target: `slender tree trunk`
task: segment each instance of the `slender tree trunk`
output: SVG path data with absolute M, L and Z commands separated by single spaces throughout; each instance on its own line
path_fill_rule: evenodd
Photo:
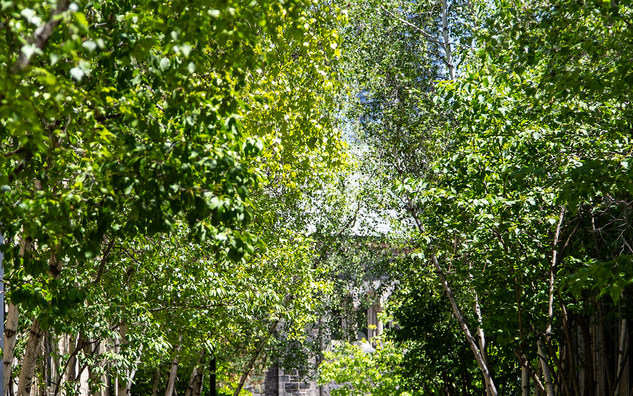
M 4 370 L 4 376 L 3 381 L 5 393 L 9 390 L 13 362 L 14 358 L 14 353 L 17 336 L 17 332 L 19 313 L 17 306 L 9 303 L 4 333 L 4 354 L 3 358 Z
M 201 365 L 202 360 L 205 355 L 204 349 L 200 354 L 196 363 L 192 371 L 186 392 L 185 391 L 185 396 L 193 396 L 195 392 L 196 386 L 197 388 L 197 383 L 201 381 L 202 368 Z
M 81 334 L 78 334 L 76 338 L 69 335 L 68 338 L 68 347 L 69 359 L 66 366 L 65 375 L 65 381 L 72 385 L 76 378 L 76 371 L 77 361 L 76 352 L 80 346 L 81 340 Z
M 193 392 L 193 396 L 201 396 L 203 381 L 204 380 L 203 375 L 204 369 L 201 367 L 198 372 L 195 383 L 194 384 Z
M 155 373 L 154 372 L 152 391 L 152 396 L 158 396 L 159 389 L 161 376 L 160 369 L 160 367 L 158 367 Z
M 117 376 L 116 383 L 117 392 L 117 396 L 126 396 L 127 392 L 127 374 L 125 377 Z M 120 350 L 120 344 L 127 344 L 127 338 L 126 340 L 127 330 L 127 324 L 124 323 L 119 326 L 120 341 L 119 339 L 116 344 L 116 348 Z
M 535 396 L 539 392 L 544 392 L 544 388 L 540 379 L 540 375 L 541 370 L 539 365 L 537 365 L 537 373 L 534 373 L 529 363 L 521 351 L 517 350 L 514 352 L 522 367 L 528 374 L 532 379 L 535 385 Z
M 593 349 L 593 342 L 589 326 L 584 316 L 578 316 L 579 324 L 583 338 L 584 350 L 585 383 L 585 387 L 588 396 L 596 396 L 596 386 L 594 364 L 592 349 Z
M 35 372 L 36 362 L 40 350 L 40 346 L 44 333 L 41 328 L 39 320 L 35 319 L 30 329 L 29 335 L 18 382 L 18 396 L 30 396 L 32 386 Z
M 539 378 L 539 381 L 534 383 L 537 385 L 535 389 L 534 394 L 534 396 L 540 396 L 542 392 L 543 394 L 545 391 L 542 385 L 539 388 L 538 384 L 542 383 L 540 381 L 540 380 L 542 373 L 542 365 L 539 363 L 537 366 L 536 378 Z
M 563 323 L 563 327 L 565 334 L 566 343 L 568 351 L 569 351 L 566 355 L 568 368 L 567 369 L 567 373 L 565 373 L 571 381 L 575 396 L 580 396 L 580 387 L 578 378 L 577 371 L 574 366 L 574 357 L 578 355 L 578 351 L 573 345 L 570 332 L 571 327 L 569 317 L 564 303 L 561 298 L 559 293 L 559 304 L 561 308 Z
M 479 344 L 479 348 L 481 355 L 483 361 L 486 366 L 488 366 L 486 351 L 486 341 L 484 332 L 482 324 L 483 323 L 479 301 L 477 292 L 473 288 L 474 298 L 474 309 L 476 314 L 477 322 L 477 331 Z M 472 283 L 473 278 L 472 273 L 472 267 L 469 262 L 469 281 Z M 490 387 L 488 383 L 487 378 L 485 378 L 487 383 L 486 388 L 486 395 L 490 396 Z
M 132 368 L 131 368 L 127 378 L 125 390 L 125 396 L 130 396 L 131 394 L 131 389 L 133 384 L 133 380 L 137 371 L 137 367 L 136 365 Z
M 526 367 L 522 367 L 521 371 L 522 375 L 521 377 L 522 391 L 522 396 L 529 396 L 529 390 L 530 392 L 529 383 L 529 373 L 527 368 Z
M 564 208 L 561 209 L 555 233 L 553 247 L 554 245 L 550 267 L 549 276 L 548 301 L 548 318 L 547 327 L 545 333 L 545 340 L 548 346 L 551 346 L 552 327 L 553 319 L 554 288 L 556 268 L 558 257 L 558 252 L 557 247 L 560 237 L 561 228 L 564 218 Z M 542 343 L 540 339 L 538 341 L 538 352 L 543 372 L 544 381 L 546 386 L 547 396 L 554 396 L 554 388 L 552 382 L 551 375 Z
M 43 396 L 47 396 L 46 372 L 46 359 L 43 358 L 39 360 L 38 368 L 41 374 L 41 381 L 39 381 L 39 394 Z M 39 350 L 38 357 L 44 357 L 46 353 L 46 334 L 45 332 L 40 344 L 40 348 Z
M 494 382 L 487 366 L 478 348 L 477 343 L 471 334 L 467 325 L 461 314 L 445 276 L 435 254 L 431 254 L 431 258 L 435 266 L 449 300 L 453 309 L 454 314 L 458 321 L 468 343 L 475 356 L 475 358 L 484 377 L 487 387 L 490 392 L 491 396 L 497 396 L 497 391 Z
M 190 378 L 187 388 L 185 392 L 185 396 L 192 396 L 195 383 L 199 369 L 197 366 L 193 368 Z
M 624 317 L 620 321 L 619 342 L 618 353 L 618 357 L 616 373 L 616 377 L 614 387 L 613 396 L 617 396 L 621 391 L 621 382 L 622 374 L 624 370 L 626 363 L 626 354 L 628 354 L 628 349 L 626 343 L 626 339 L 628 338 L 627 321 Z
M 449 32 L 448 19 L 448 5 L 447 0 L 442 0 L 442 22 L 443 44 L 443 48 L 445 52 L 446 64 L 449 70 L 450 78 L 451 80 L 455 80 L 455 66 L 454 61 L 452 56 L 452 52 Z
M 268 330 L 268 334 L 261 340 L 254 353 L 246 368 L 241 377 L 238 386 L 234 392 L 233 396 L 238 396 L 246 381 L 254 365 L 265 346 L 268 340 L 275 330 L 279 322 L 280 321 L 276 320 L 270 326 Z
M 178 343 L 175 347 L 174 354 L 172 361 L 170 373 L 168 380 L 165 396 L 172 396 L 174 392 L 176 380 L 177 380 L 177 371 L 179 363 L 179 355 L 182 345 L 182 335 L 180 333 Z
M 546 392 L 547 396 L 555 396 L 554 388 L 552 382 L 551 375 L 547 360 L 547 356 L 543 350 L 542 341 L 539 339 L 537 342 L 538 353 L 544 380 Z
M 4 332 L 4 340 L 3 361 L 4 369 L 3 388 L 6 395 L 8 392 L 13 393 L 12 384 L 10 384 L 12 375 L 12 368 L 13 364 L 19 317 L 19 311 L 18 307 L 9 303 Z M 23 257 L 26 252 L 32 249 L 32 239 L 29 237 L 22 237 L 20 243 L 19 256 Z
M 127 376 L 126 385 L 124 391 L 125 396 L 131 396 L 131 389 L 135 375 L 138 369 L 139 362 L 134 362 L 134 365 L 130 369 Z M 122 325 L 122 337 L 126 336 L 128 330 L 127 325 Z M 143 346 L 140 344 L 139 351 L 139 355 L 142 355 Z M 127 343 L 127 339 L 124 339 L 124 342 Z M 144 335 L 144 330 L 143 333 Z

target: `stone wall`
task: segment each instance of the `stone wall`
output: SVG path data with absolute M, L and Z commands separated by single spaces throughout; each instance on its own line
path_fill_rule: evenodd
M 315 380 L 299 376 L 296 370 L 286 373 L 276 365 L 272 365 L 268 370 L 265 377 L 263 393 L 253 387 L 246 388 L 253 393 L 253 396 L 330 396 L 330 386 L 319 387 Z

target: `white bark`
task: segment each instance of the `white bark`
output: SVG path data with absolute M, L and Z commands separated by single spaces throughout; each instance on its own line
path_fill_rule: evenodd
M 522 382 L 522 396 L 529 396 L 529 390 L 530 392 L 529 383 L 529 373 L 527 368 L 523 366 L 521 371 L 522 373 L 522 379 L 521 384 Z
M 202 373 L 201 364 L 203 358 L 205 354 L 204 349 L 200 354 L 194 367 L 191 374 L 187 389 L 184 396 L 193 396 L 198 388 L 200 388 L 201 382 Z
M 179 363 L 179 356 L 182 345 L 181 346 L 182 337 L 182 333 L 179 337 L 178 343 L 175 347 L 174 356 L 172 360 L 171 368 L 166 391 L 164 396 L 172 396 L 175 388 L 175 384 L 177 377 L 177 371 Z
M 5 394 L 13 393 L 9 388 L 10 384 L 15 348 L 19 318 L 19 311 L 18 307 L 9 303 L 4 332 L 4 348 L 3 355 L 4 375 L 3 382 Z M 32 247 L 31 239 L 23 237 L 20 242 L 19 256 L 23 257 L 26 251 L 30 250 Z
M 70 0 L 58 0 L 56 8 L 52 13 L 51 18 L 47 23 L 39 26 L 35 31 L 32 37 L 29 41 L 38 49 L 43 49 L 53 33 L 56 27 L 61 23 L 62 19 L 58 15 L 67 11 L 70 4 Z M 24 70 L 30 63 L 30 58 L 22 51 L 13 67 L 13 72 Z
M 3 353 L 4 375 L 3 381 L 5 394 L 8 392 L 10 384 L 11 374 L 14 357 L 15 346 L 17 338 L 17 331 L 19 315 L 19 309 L 14 305 L 9 303 L 4 333 L 4 349 Z
M 554 388 L 552 383 L 551 376 L 546 356 L 543 349 L 542 345 L 542 341 L 539 339 L 537 343 L 538 352 L 544 381 L 545 383 L 545 388 L 547 396 L 555 396 Z
M 447 0 L 442 0 L 442 22 L 443 44 L 442 46 L 444 50 L 446 59 L 445 60 L 447 66 L 449 70 L 450 79 L 455 81 L 455 67 L 453 58 L 449 32 L 448 19 L 448 7 Z
M 627 319 L 620 319 L 620 329 L 619 334 L 620 340 L 618 350 L 618 360 L 616 373 L 616 377 L 614 387 L 613 395 L 616 396 L 621 393 L 622 383 L 622 376 L 626 363 L 625 355 L 626 341 L 628 337 L 627 324 Z
M 548 319 L 547 326 L 545 334 L 546 336 L 546 340 L 549 344 L 551 340 L 553 313 L 554 289 L 556 267 L 558 259 L 558 252 L 557 247 L 560 237 L 561 228 L 564 218 L 564 208 L 562 208 L 559 216 L 559 220 L 557 226 L 553 246 L 554 246 L 550 268 L 549 290 L 548 293 Z
M 187 390 L 186 388 L 185 396 L 193 396 L 195 383 L 196 381 L 197 376 L 198 376 L 199 369 L 197 366 L 193 368 L 188 385 Z
M 40 344 L 44 334 L 41 328 L 39 320 L 35 319 L 31 327 L 27 344 L 19 377 L 18 386 L 18 396 L 30 396 L 32 386 L 34 377 L 37 357 L 41 349 Z

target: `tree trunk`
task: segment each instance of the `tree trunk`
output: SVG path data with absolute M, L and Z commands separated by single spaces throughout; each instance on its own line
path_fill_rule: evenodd
M 196 385 L 201 382 L 202 370 L 201 363 L 205 353 L 204 349 L 200 354 L 196 363 L 193 369 L 187 389 L 184 396 L 194 396 L 195 390 L 198 386 Z
M 152 396 L 158 396 L 158 394 L 160 383 L 161 375 L 160 371 L 160 367 L 158 367 L 155 373 L 154 372 L 152 391 Z
M 578 319 L 583 339 L 584 349 L 585 384 L 585 388 L 588 396 L 595 396 L 596 385 L 594 367 L 593 355 L 592 351 L 593 347 L 593 342 L 590 329 L 585 317 L 581 315 Z
M 552 327 L 553 319 L 554 289 L 556 267 L 558 259 L 558 252 L 557 247 L 560 237 L 561 228 L 564 218 L 564 208 L 561 208 L 559 219 L 555 232 L 555 235 L 553 244 L 554 248 L 552 253 L 552 257 L 549 274 L 548 303 L 548 316 L 547 327 L 545 333 L 545 340 L 548 346 L 551 346 Z M 539 339 L 537 342 L 538 353 L 540 358 L 547 394 L 547 396 L 554 396 L 554 389 L 549 368 L 544 350 L 542 341 Z
M 134 366 L 130 371 L 127 378 L 125 390 L 125 396 L 130 396 L 131 394 L 131 388 L 133 384 L 133 380 L 137 371 L 137 366 Z
M 74 383 L 76 379 L 76 373 L 77 359 L 76 354 L 81 342 L 81 333 L 76 337 L 68 336 L 68 348 L 69 358 L 66 364 L 66 369 L 64 374 L 65 378 L 65 381 L 74 387 Z
M 549 367 L 547 361 L 547 356 L 544 351 L 542 345 L 542 341 L 539 339 L 537 342 L 538 353 L 545 385 L 546 392 L 547 396 L 553 396 L 555 395 L 550 372 Z
M 194 382 L 193 396 L 201 396 L 203 381 L 203 368 L 200 368 L 196 378 L 197 378 L 195 384 Z
M 8 392 L 10 384 L 12 365 L 14 358 L 14 353 L 17 336 L 17 332 L 19 313 L 17 306 L 9 303 L 4 333 L 4 354 L 3 358 L 4 370 L 4 376 L 3 381 L 5 394 Z
M 491 396 L 497 396 L 497 391 L 494 382 L 487 366 L 478 348 L 477 343 L 469 330 L 468 326 L 463 318 L 454 298 L 452 291 L 449 286 L 435 254 L 431 254 L 431 258 L 435 266 L 449 300 L 453 309 L 453 312 L 458 321 L 468 343 L 475 356 L 475 358 L 484 377 L 487 387 L 490 392 Z
M 626 344 L 626 340 L 628 337 L 627 320 L 623 318 L 620 321 L 619 341 L 618 354 L 618 359 L 616 373 L 616 377 L 615 381 L 614 386 L 613 396 L 618 396 L 621 392 L 621 380 L 624 370 L 626 363 L 626 356 L 628 353 L 628 349 Z
M 32 386 L 35 372 L 36 362 L 40 349 L 40 344 L 43 338 L 44 333 L 41 328 L 39 320 L 34 319 L 32 326 L 31 326 L 25 352 L 18 382 L 18 396 L 30 396 Z
M 12 384 L 10 384 L 12 376 L 12 367 L 14 358 L 15 346 L 17 338 L 17 333 L 19 317 L 19 312 L 18 307 L 9 303 L 4 332 L 4 341 L 3 360 L 4 370 L 3 387 L 5 394 L 13 392 Z M 32 239 L 29 237 L 22 237 L 20 243 L 19 256 L 23 257 L 25 253 L 32 249 Z
M 477 322 L 477 330 L 479 345 L 479 350 L 481 354 L 482 359 L 485 365 L 488 366 L 488 363 L 486 353 L 486 341 L 484 332 L 482 324 L 483 323 L 479 301 L 477 292 L 473 289 L 474 295 L 474 309 L 476 314 Z M 469 280 L 472 284 L 473 277 L 472 272 L 472 267 L 469 262 Z M 486 395 L 489 396 L 491 395 L 490 391 L 490 387 L 486 378 Z
M 177 380 L 177 371 L 179 363 L 179 355 L 182 345 L 181 346 L 182 336 L 180 333 L 178 343 L 175 347 L 174 355 L 171 366 L 170 374 L 168 378 L 167 388 L 166 389 L 165 396 L 172 396 L 174 392 L 176 380 Z
M 187 388 L 185 394 L 185 396 L 192 396 L 194 392 L 194 388 L 197 376 L 198 376 L 199 369 L 197 366 L 193 368 Z
M 540 396 L 543 391 L 544 393 L 544 388 L 541 386 L 539 389 L 538 384 L 540 383 L 540 379 L 542 374 L 542 366 L 539 362 L 537 365 L 536 379 L 537 377 L 539 380 L 539 382 L 535 382 L 536 388 L 535 386 L 534 396 Z
M 571 378 L 571 382 L 575 396 L 580 396 L 579 371 L 575 369 L 574 358 L 578 356 L 578 349 L 573 347 L 572 338 L 570 333 L 571 325 L 570 320 L 565 306 L 559 293 L 559 305 L 561 309 L 563 322 L 563 327 L 565 334 L 566 343 L 569 353 L 566 354 L 567 362 L 567 373 L 562 374 Z
M 451 80 L 455 80 L 455 66 L 452 54 L 451 44 L 449 35 L 448 18 L 448 7 L 447 0 L 442 0 L 442 23 L 443 43 L 443 47 L 445 54 L 446 60 L 446 64 L 449 70 L 450 78 Z
M 529 396 L 529 373 L 527 368 L 526 367 L 522 367 L 521 372 L 522 373 L 521 380 L 522 396 Z

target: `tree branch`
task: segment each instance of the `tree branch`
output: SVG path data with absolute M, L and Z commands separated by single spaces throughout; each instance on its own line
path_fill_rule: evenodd
M 380 8 L 388 14 L 392 16 L 392 17 L 409 26 L 412 27 L 424 35 L 428 40 L 433 42 L 439 45 L 444 49 L 444 43 L 443 43 L 435 37 L 417 26 L 399 17 L 385 8 L 381 5 Z
M 50 20 L 45 24 L 38 27 L 35 31 L 32 38 L 29 40 L 37 49 L 42 50 L 52 35 L 56 27 L 60 24 L 62 19 L 59 15 L 68 10 L 70 4 L 70 0 L 58 0 L 55 10 L 52 12 Z M 26 55 L 27 54 L 20 50 L 20 54 L 16 62 L 13 67 L 13 72 L 18 72 L 23 70 L 29 66 L 31 57 Z

